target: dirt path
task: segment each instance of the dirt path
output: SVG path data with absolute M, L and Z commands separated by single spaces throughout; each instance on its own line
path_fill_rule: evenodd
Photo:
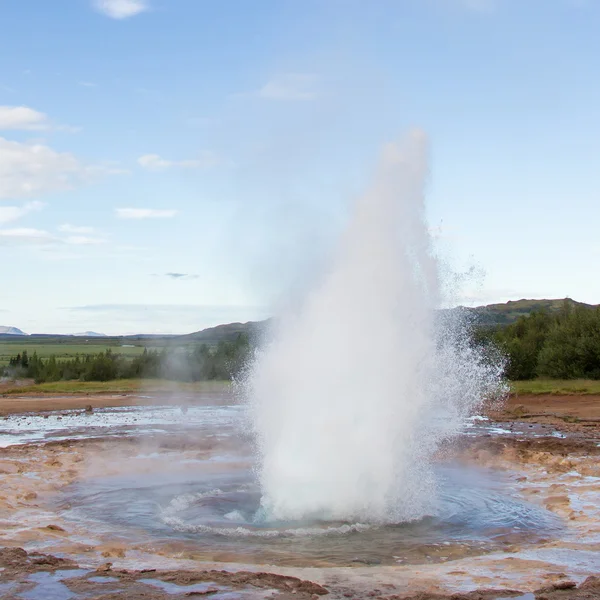
M 174 392 L 130 393 L 97 393 L 75 394 L 48 394 L 0 395 L 0 416 L 23 413 L 85 409 L 90 406 L 94 409 L 114 407 L 180 404 L 208 404 L 217 405 L 230 404 L 233 400 L 231 394 L 224 391 L 204 391 L 192 393 L 172 391 Z
M 579 434 L 589 437 L 600 437 L 600 395 L 515 395 L 508 398 L 504 405 L 487 410 L 486 414 L 493 420 L 504 423 L 519 422 L 555 426 L 566 432 Z

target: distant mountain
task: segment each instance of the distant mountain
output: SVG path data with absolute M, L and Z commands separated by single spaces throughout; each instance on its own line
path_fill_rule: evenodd
M 572 306 L 579 306 L 593 309 L 597 306 L 578 302 L 568 299 L 524 299 L 502 303 L 476 307 L 460 307 L 448 310 L 451 312 L 459 310 L 470 314 L 475 325 L 486 326 L 501 326 L 510 324 L 516 321 L 519 317 L 528 315 L 535 311 L 545 310 L 551 313 L 560 311 L 565 301 Z M 233 341 L 241 334 L 246 334 L 250 337 L 255 339 L 261 335 L 268 327 L 270 320 L 255 322 L 223 324 L 190 334 L 179 336 L 173 339 L 172 343 L 182 342 L 186 344 L 204 343 L 208 345 L 215 345 L 222 341 Z
M 176 337 L 176 340 L 188 343 L 204 343 L 208 345 L 213 345 L 223 341 L 227 342 L 236 340 L 240 334 L 245 334 L 252 338 L 259 336 L 267 327 L 270 320 L 242 323 L 237 322 L 233 323 L 220 325 L 205 329 L 201 331 Z
M 568 298 L 564 299 L 524 299 L 498 304 L 493 304 L 472 308 L 462 308 L 473 315 L 477 324 L 493 326 L 496 325 L 508 325 L 516 321 L 519 317 L 528 315 L 535 311 L 544 310 L 550 313 L 556 313 L 561 310 L 565 302 L 572 306 L 577 306 L 591 309 L 597 306 L 578 302 Z
M 28 342 L 33 343 L 38 339 L 51 343 L 72 343 L 68 340 L 78 337 L 103 338 L 102 344 L 117 346 L 125 343 L 137 345 L 168 346 L 206 344 L 211 347 L 222 341 L 228 342 L 236 340 L 241 333 L 257 341 L 268 328 L 271 320 L 253 322 L 223 324 L 185 335 L 144 334 L 121 336 L 106 336 L 105 334 L 89 331 L 69 336 L 41 334 L 29 335 L 14 327 L 0 327 L 0 336 L 27 336 Z M 487 326 L 508 325 L 516 321 L 519 317 L 528 315 L 537 310 L 545 310 L 551 313 L 560 311 L 565 301 L 571 305 L 592 309 L 599 305 L 592 305 L 578 302 L 568 299 L 524 299 L 497 304 L 475 307 L 461 307 L 440 311 L 442 316 L 457 311 L 466 312 L 472 319 L 474 325 Z
M 71 334 L 75 337 L 108 337 L 107 335 L 103 333 L 99 333 L 91 331 L 87 331 L 87 332 Z
M 10 335 L 23 336 L 27 335 L 26 333 L 16 327 L 0 326 L 0 335 Z

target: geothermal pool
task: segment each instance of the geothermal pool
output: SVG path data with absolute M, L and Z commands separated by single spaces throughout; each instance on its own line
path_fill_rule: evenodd
M 252 447 L 247 432 L 247 415 L 244 406 L 195 406 L 191 407 L 135 407 L 98 410 L 90 414 L 80 411 L 9 417 L 2 422 L 1 445 L 73 442 L 97 439 L 116 446 L 94 461 L 93 455 L 82 477 L 56 494 L 52 505 L 63 520 L 102 537 L 109 536 L 131 546 L 142 541 L 185 548 L 214 556 L 222 554 L 237 562 L 266 562 L 283 565 L 327 565 L 336 566 L 434 563 L 503 550 L 521 543 L 533 543 L 544 536 L 559 535 L 563 526 L 561 519 L 547 509 L 530 502 L 516 491 L 513 473 L 462 464 L 441 457 L 435 464 L 437 491 L 434 512 L 415 521 L 395 524 L 379 524 L 361 520 L 334 521 L 317 519 L 271 522 L 261 511 Z M 477 416 L 464 422 L 464 436 L 511 435 L 510 431 Z

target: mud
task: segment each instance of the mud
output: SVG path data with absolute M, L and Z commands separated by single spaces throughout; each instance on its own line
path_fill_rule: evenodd
M 600 395 L 511 395 L 506 402 L 499 406 L 491 407 L 487 412 L 488 416 L 499 422 L 525 422 L 529 424 L 559 427 L 563 431 L 592 437 L 596 439 L 600 437 Z

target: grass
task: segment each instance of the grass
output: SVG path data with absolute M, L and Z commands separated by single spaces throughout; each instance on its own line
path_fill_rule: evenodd
M 63 381 L 12 387 L 2 390 L 2 394 L 47 393 L 58 394 L 62 393 L 67 394 L 125 393 L 164 392 L 179 391 L 196 392 L 225 391 L 231 386 L 228 381 L 177 382 L 164 380 L 123 379 L 101 382 Z
M 103 343 L 97 340 L 87 343 L 83 340 L 79 343 L 63 344 L 38 342 L 36 343 L 25 343 L 21 340 L 15 341 L 3 341 L 0 341 L 0 366 L 8 365 L 10 358 L 26 350 L 30 357 L 35 351 L 39 357 L 44 359 L 54 356 L 58 359 L 68 359 L 103 352 L 109 348 L 115 353 L 131 356 L 142 354 L 144 350 L 144 346 L 123 345 L 111 343 Z
M 184 391 L 190 392 L 211 391 L 220 391 L 228 389 L 230 382 L 224 381 L 180 382 L 152 379 L 123 379 L 101 382 L 63 381 L 39 384 L 23 385 L 11 387 L 0 391 L 4 394 L 43 393 L 61 394 L 130 393 Z M 529 394 L 536 395 L 600 395 L 600 380 L 559 380 L 537 379 L 528 381 L 516 381 L 511 383 L 511 392 L 521 395 Z
M 535 395 L 600 395 L 600 380 L 562 380 L 537 379 L 526 381 L 516 381 L 511 383 L 511 390 L 518 395 L 530 394 Z

